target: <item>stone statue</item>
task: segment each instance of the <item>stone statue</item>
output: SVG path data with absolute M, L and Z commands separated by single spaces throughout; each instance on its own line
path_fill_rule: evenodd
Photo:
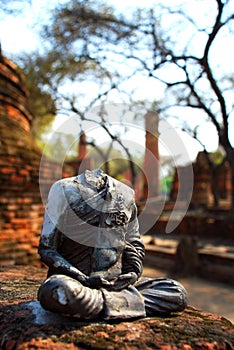
M 187 304 L 187 292 L 181 284 L 168 278 L 151 278 L 141 277 L 144 254 L 144 246 L 140 238 L 136 207 L 134 199 L 134 190 L 98 169 L 93 171 L 88 170 L 77 176 L 59 180 L 50 189 L 39 246 L 39 253 L 43 262 L 49 267 L 47 279 L 41 285 L 38 292 L 38 298 L 43 308 L 50 311 L 66 315 L 71 315 L 87 319 L 104 319 L 144 317 L 154 315 L 168 315 L 173 312 L 183 311 Z

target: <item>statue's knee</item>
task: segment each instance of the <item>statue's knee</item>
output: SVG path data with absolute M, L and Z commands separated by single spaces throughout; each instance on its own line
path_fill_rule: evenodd
M 188 294 L 185 288 L 180 282 L 173 280 L 171 280 L 172 286 L 173 291 L 178 295 L 178 310 L 176 311 L 183 311 L 186 307 L 188 304 Z
M 166 277 L 165 282 L 165 286 L 163 289 L 167 294 L 168 292 L 168 304 L 171 309 L 172 312 L 178 312 L 183 311 L 186 307 L 188 303 L 188 295 L 186 290 L 184 286 L 179 282 L 175 280 Z
M 44 309 L 54 312 L 59 313 L 80 316 L 86 318 L 95 318 L 102 311 L 103 305 L 103 299 L 102 294 L 100 290 L 92 289 L 84 286 L 79 282 L 67 276 L 61 275 L 54 275 L 49 278 L 43 283 L 39 289 L 38 294 L 38 299 Z
M 142 290 L 141 292 L 144 297 L 145 304 L 147 315 L 161 314 L 162 315 L 169 314 L 173 312 L 179 312 L 183 311 L 186 307 L 188 302 L 187 292 L 182 284 L 172 279 L 164 278 L 155 279 L 152 283 L 148 288 Z
M 50 311 L 57 312 L 63 312 L 61 313 L 69 312 L 70 306 L 74 292 L 74 289 L 78 287 L 79 282 L 76 281 L 69 277 L 61 275 L 55 275 L 50 277 L 45 281 L 43 282 L 38 291 L 38 298 L 43 308 Z

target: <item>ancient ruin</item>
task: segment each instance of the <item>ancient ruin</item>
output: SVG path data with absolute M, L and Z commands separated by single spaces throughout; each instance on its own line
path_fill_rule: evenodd
M 122 322 L 92 322 L 65 317 L 51 318 L 39 305 L 37 298 L 37 291 L 41 283 L 46 277 L 46 272 L 44 268 L 32 266 L 39 263 L 37 251 L 44 212 L 44 205 L 41 200 L 39 185 L 39 168 L 40 170 L 40 186 L 45 195 L 53 182 L 61 177 L 61 167 L 57 164 L 45 159 L 41 167 L 41 159 L 42 153 L 37 147 L 30 131 L 32 117 L 27 108 L 26 102 L 28 94 L 25 88 L 24 79 L 18 68 L 9 60 L 1 55 L 0 60 L 0 190 L 0 258 L 1 274 L 0 297 L 0 346 L 2 350 L 53 349 L 138 349 L 179 349 L 190 350 L 201 349 L 228 350 L 234 348 L 234 333 L 233 324 L 221 316 L 199 311 L 189 305 L 182 313 L 175 313 L 169 318 L 152 317 Z M 228 193 L 227 183 L 223 179 L 228 179 L 228 169 L 224 168 L 220 183 L 223 193 Z M 188 231 L 196 226 L 190 219 L 181 223 L 180 230 Z M 207 231 L 211 230 L 212 222 L 205 221 L 199 224 Z M 164 222 L 159 220 L 156 232 L 163 232 Z M 167 260 L 170 264 L 174 264 L 174 258 L 165 259 L 165 255 L 162 260 L 165 268 Z M 160 253 L 148 245 L 148 249 L 153 251 L 160 259 Z M 86 154 L 85 143 L 79 152 Z M 233 273 L 233 268 L 228 261 L 229 270 Z M 64 176 L 74 175 L 74 171 Z M 217 230 L 222 229 L 216 223 Z M 215 265 L 213 259 L 210 264 Z
M 25 264 L 38 261 L 38 256 L 37 252 L 39 235 L 41 230 L 44 209 L 39 188 L 39 172 L 42 153 L 37 146 L 30 131 L 32 120 L 32 116 L 27 108 L 27 103 L 28 93 L 25 86 L 24 77 L 17 66 L 8 59 L 0 55 L 0 138 L 1 142 L 0 153 L 0 190 L 1 194 L 0 201 L 0 262 L 6 264 Z M 59 167 L 55 164 L 48 161 L 43 164 L 40 175 L 42 188 L 46 191 L 53 181 L 61 176 Z

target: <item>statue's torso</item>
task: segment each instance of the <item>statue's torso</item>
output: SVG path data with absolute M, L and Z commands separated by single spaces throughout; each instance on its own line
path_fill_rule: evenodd
M 131 216 L 133 193 L 127 186 L 118 182 L 112 184 L 112 189 L 107 193 L 98 192 L 95 187 L 88 186 L 83 177 L 79 176 L 73 178 L 63 179 L 60 183 L 63 189 L 63 194 L 66 208 L 60 220 L 60 225 L 61 231 L 58 243 L 57 250 L 62 256 L 74 266 L 87 275 L 98 274 L 109 280 L 113 279 L 121 273 L 122 261 L 122 252 L 125 246 L 125 237 L 127 229 Z

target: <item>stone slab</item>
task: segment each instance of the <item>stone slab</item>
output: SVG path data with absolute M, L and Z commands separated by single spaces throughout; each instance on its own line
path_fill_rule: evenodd
M 163 318 L 158 317 L 130 320 L 110 322 L 101 322 L 97 320 L 90 322 L 72 317 L 59 317 L 43 310 L 35 299 L 38 286 L 45 276 L 45 270 L 34 267 L 12 267 L 1 269 L 0 278 L 0 349 L 7 350 L 50 349 L 61 350 L 72 349 L 106 349 L 110 350 L 131 349 L 191 350 L 195 349 L 226 350 L 234 349 L 234 327 L 232 323 L 221 316 L 197 310 L 190 305 L 183 313 L 174 314 L 170 317 Z

